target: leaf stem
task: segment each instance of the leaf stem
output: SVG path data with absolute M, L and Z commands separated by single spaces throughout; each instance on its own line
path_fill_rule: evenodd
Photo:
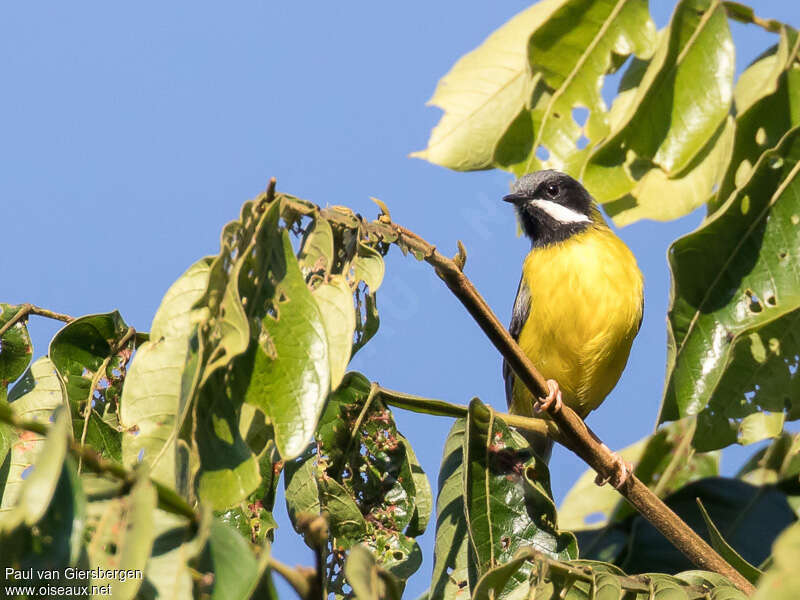
M 377 388 L 379 398 L 386 404 L 414 412 L 431 415 L 458 418 L 467 417 L 469 406 L 447 402 L 442 400 L 426 398 L 391 390 L 375 384 Z M 501 419 L 509 425 L 521 430 L 538 433 L 546 434 L 548 430 L 546 423 L 541 419 L 498 412 L 494 412 L 495 416 Z
M 728 18 L 746 24 L 754 24 L 772 33 L 779 33 L 783 24 L 775 19 L 764 19 L 759 17 L 754 14 L 754 10 L 750 7 L 737 2 L 727 1 L 723 1 L 723 6 L 726 11 Z
M 69 323 L 75 318 L 65 314 L 59 313 L 42 308 L 29 303 L 25 303 L 19 306 L 19 309 L 10 320 L 0 327 L 0 338 L 12 327 L 17 323 L 26 319 L 30 314 L 41 316 Z

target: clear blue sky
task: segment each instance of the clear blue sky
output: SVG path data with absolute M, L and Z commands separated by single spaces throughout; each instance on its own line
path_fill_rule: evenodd
M 512 178 L 503 172 L 455 173 L 406 156 L 423 147 L 440 111 L 424 106 L 439 79 L 455 61 L 530 2 L 441 1 L 390 3 L 258 2 L 6 3 L 0 25 L 2 92 L 0 96 L 0 193 L 3 205 L 0 301 L 33 303 L 75 315 L 119 309 L 130 325 L 146 331 L 165 289 L 196 258 L 217 252 L 220 227 L 237 215 L 242 202 L 262 191 L 269 176 L 276 176 L 279 188 L 321 204 L 345 204 L 368 216 L 377 213 L 368 196 L 383 198 L 395 219 L 450 253 L 460 238 L 468 250 L 467 272 L 504 322 L 508 319 L 527 242 L 517 237 L 512 209 L 499 201 Z M 426 266 L 392 251 L 387 261 L 387 277 L 379 296 L 382 330 L 351 366 L 387 387 L 463 403 L 476 395 L 498 408 L 504 408 L 499 356 L 455 299 Z M 590 424 L 612 449 L 624 447 L 652 431 L 662 391 L 666 346 L 665 322 L 669 285 L 665 254 L 668 243 L 700 222 L 697 213 L 673 224 L 638 223 L 619 232 L 638 258 L 646 280 L 645 318 L 624 377 L 600 411 L 590 417 Z M 434 485 L 449 421 L 396 412 L 397 422 L 414 446 Z M 276 555 L 286 562 L 311 564 L 311 554 L 294 536 L 279 499 Z M 575 456 L 557 448 L 551 464 L 554 493 L 559 501 L 585 467 Z M 754 27 L 734 26 L 740 68 L 776 38 Z M 800 4 L 784 0 L 758 0 L 757 14 L 800 25 Z M 410 599 L 426 589 L 432 563 L 433 527 L 421 540 L 426 562 L 407 588 Z M 56 326 L 37 318 L 31 324 L 37 356 L 44 353 Z M 659 27 L 666 23 L 674 2 L 655 0 L 650 6 Z M 748 448 L 725 457 L 728 471 L 754 449 Z

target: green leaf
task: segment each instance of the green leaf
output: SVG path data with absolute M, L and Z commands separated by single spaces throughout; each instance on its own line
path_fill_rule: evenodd
M 461 58 L 440 81 L 429 104 L 440 107 L 445 111 L 439 123 L 432 132 L 426 149 L 411 155 L 442 166 L 458 170 L 486 169 L 492 165 L 495 145 L 520 112 L 524 111 L 531 92 L 531 77 L 528 72 L 527 42 L 530 36 L 566 0 L 546 0 L 535 4 L 517 15 L 487 38 L 481 46 Z
M 775 146 L 790 129 L 800 124 L 800 71 L 795 67 L 800 47 L 800 37 L 794 29 L 782 26 L 779 44 L 754 63 L 740 76 L 734 92 L 735 104 L 737 112 L 735 137 L 730 162 L 726 172 L 721 180 L 719 191 L 709 204 L 709 214 L 720 207 L 735 189 L 747 181 L 754 166 L 763 152 Z
M 276 445 L 284 461 L 296 457 L 303 451 L 312 435 L 330 388 L 330 362 L 327 336 L 321 311 L 306 284 L 294 255 L 288 233 L 283 231 L 282 245 L 272 259 L 278 272 L 283 274 L 277 286 L 277 301 L 274 314 L 267 314 L 262 320 L 262 331 L 255 353 L 252 373 L 244 400 L 260 409 L 270 418 L 273 425 Z
M 359 243 L 353 265 L 356 281 L 363 281 L 369 289 L 370 294 L 374 294 L 380 286 L 383 280 L 385 269 L 383 258 L 379 252 L 363 243 Z
M 529 545 L 554 558 L 577 558 L 577 543 L 571 533 L 559 533 L 556 523 L 556 514 L 549 483 L 549 474 L 546 464 L 537 458 L 523 438 L 508 428 L 492 411 L 476 398 L 470 404 L 463 452 L 466 468 L 462 469 L 464 504 L 470 543 L 470 565 L 469 574 L 470 588 L 474 589 L 478 579 L 490 569 L 509 560 L 520 547 Z M 523 574 L 514 585 L 520 585 L 528 576 Z
M 796 523 L 786 529 L 775 542 L 773 549 L 774 564 L 760 581 L 756 592 L 753 596 L 753 600 L 793 600 L 800 597 L 800 573 L 796 567 L 800 562 L 800 523 Z
M 30 364 L 33 348 L 24 318 L 4 333 L 0 341 L 0 401 L 5 399 L 8 386 L 23 374 Z M 0 328 L 9 322 L 23 307 L 0 303 Z
M 44 356 L 35 361 L 9 394 L 10 407 L 19 418 L 35 420 L 44 423 L 49 421 L 54 410 L 59 407 L 68 408 L 66 393 L 51 361 Z M 28 431 L 21 431 L 15 434 L 9 454 L 9 469 L 4 481 L 2 502 L 0 504 L 0 514 L 17 504 L 17 500 L 24 483 L 24 479 L 31 470 L 41 452 L 45 437 Z
M 213 574 L 213 589 L 212 600 L 246 600 L 257 583 L 258 571 L 258 563 L 246 541 L 235 530 L 215 519 L 211 524 L 208 542 L 208 560 L 203 569 Z
M 756 584 L 763 573 L 744 559 L 741 556 L 725 539 L 708 514 L 699 497 L 697 503 L 707 528 L 712 545 L 717 552 L 732 566 L 751 583 Z
M 334 242 L 332 228 L 326 219 L 316 218 L 304 233 L 301 249 L 298 255 L 298 262 L 305 278 L 313 273 L 326 272 L 332 267 L 334 251 Z
M 200 259 L 175 281 L 166 293 L 153 320 L 150 340 L 137 349 L 136 355 L 126 378 L 119 411 L 122 433 L 122 463 L 129 469 L 141 463 L 149 468 L 151 478 L 170 487 L 175 487 L 175 440 L 164 447 L 174 430 L 179 404 L 182 377 L 187 356 L 189 338 L 193 328 L 192 320 L 198 314 L 191 308 L 207 288 L 210 259 Z
M 194 583 L 205 563 L 195 564 L 203 548 L 208 548 L 206 543 L 210 533 L 211 518 L 208 512 L 204 513 L 199 525 L 188 523 L 186 519 L 164 511 L 156 509 L 153 516 L 153 548 L 144 573 L 144 581 L 141 586 L 137 597 L 143 600 L 159 600 L 163 598 L 169 598 L 173 600 L 192 600 L 196 597 Z M 247 561 L 246 557 L 242 557 L 242 561 Z
M 196 477 L 197 494 L 200 499 L 209 503 L 214 510 L 221 510 L 236 505 L 256 490 L 261 482 L 261 476 L 256 458 L 242 437 L 239 428 L 239 413 L 237 409 L 236 392 L 237 384 L 226 377 L 222 371 L 216 371 L 202 388 L 196 405 L 194 419 L 196 429 L 194 437 L 200 462 L 200 468 Z
M 90 561 L 95 568 L 105 569 L 144 570 L 153 548 L 154 537 L 154 516 L 157 502 L 156 491 L 148 479 L 140 477 L 133 486 L 129 495 L 107 502 L 102 518 L 97 522 L 90 542 L 87 548 Z M 109 586 L 113 589 L 114 597 L 126 599 L 135 597 L 143 580 L 135 576 L 124 580 L 117 578 L 92 577 L 91 586 Z
M 284 471 L 285 498 L 287 509 L 290 519 L 293 524 L 297 523 L 298 516 L 303 513 L 316 515 L 320 514 L 320 495 L 317 483 L 317 470 L 315 462 L 315 455 L 308 452 L 296 460 L 286 463 Z
M 414 489 L 413 497 L 415 504 L 414 513 L 408 528 L 406 534 L 412 537 L 416 537 L 423 534 L 427 527 L 432 512 L 433 504 L 433 497 L 431 485 L 418 460 L 408 440 L 398 433 L 398 438 L 404 447 L 406 452 L 406 459 L 410 466 Z
M 391 573 L 384 570 L 378 563 L 370 550 L 365 545 L 357 545 L 351 549 L 344 567 L 344 572 L 348 582 L 352 588 L 355 597 L 359 600 L 400 600 L 402 593 L 400 584 Z
M 603 77 L 616 69 L 626 56 L 632 53 L 641 58 L 648 58 L 654 50 L 655 27 L 650 18 L 646 0 L 573 0 L 563 4 L 530 36 L 528 49 L 529 61 L 533 73 L 541 73 L 544 82 L 552 92 L 536 105 L 532 113 L 533 138 L 525 166 L 514 169 L 518 175 L 543 168 L 565 169 L 578 176 L 577 168 L 569 168 L 576 154 L 586 154 L 578 150 L 577 143 L 582 134 L 591 142 L 596 141 L 608 134 L 609 123 L 601 93 Z M 575 108 L 587 109 L 589 113 L 585 126 L 575 121 L 572 114 Z M 545 148 L 549 154 L 545 161 L 536 156 L 540 148 Z
M 65 326 L 55 335 L 50 344 L 49 355 L 65 384 L 69 400 L 73 423 L 73 429 L 76 439 L 83 440 L 85 431 L 85 441 L 107 458 L 121 462 L 121 435 L 117 428 L 120 396 L 126 373 L 126 366 L 135 346 L 135 339 L 131 338 L 121 348 L 117 347 L 128 331 L 128 326 L 117 311 L 104 314 L 89 315 L 76 319 Z M 89 415 L 88 423 L 86 419 L 87 410 Z
M 469 595 L 468 580 L 468 552 L 469 540 L 465 510 L 462 478 L 463 462 L 463 449 L 466 426 L 466 419 L 457 419 L 452 426 L 445 443 L 438 481 L 438 493 L 436 507 L 437 520 L 433 570 L 430 597 L 445 600 L 451 600 Z
M 358 288 L 356 291 L 356 319 L 355 338 L 352 349 L 351 356 L 353 355 L 369 341 L 377 332 L 379 327 L 380 321 L 377 308 L 375 293 L 365 293 L 362 295 Z
M 520 548 L 514 555 L 512 559 L 493 567 L 486 572 L 477 583 L 472 596 L 472 600 L 494 600 L 500 597 L 504 589 L 511 578 L 520 568 L 524 563 L 535 556 L 535 552 L 530 548 Z
M 27 474 L 22 473 L 17 497 L 13 499 L 14 504 L 6 504 L 4 499 L 3 509 L 8 511 L 3 514 L 0 523 L 0 529 L 9 531 L 22 524 L 31 527 L 45 515 L 57 487 L 63 467 L 66 454 L 69 435 L 69 418 L 65 411 L 60 411 L 32 465 L 26 467 Z M 5 490 L 10 491 L 8 485 Z M 19 436 L 24 439 L 24 435 Z
M 353 292 L 342 276 L 332 276 L 330 280 L 320 285 L 313 290 L 312 294 L 318 305 L 327 336 L 330 365 L 330 385 L 332 389 L 337 388 L 343 377 L 350 359 L 356 325 L 356 316 L 353 297 Z
M 38 585 L 52 583 L 38 576 L 54 570 L 61 571 L 67 567 L 77 564 L 83 550 L 84 536 L 86 520 L 86 499 L 75 463 L 70 456 L 66 456 L 55 491 L 44 514 L 33 526 L 20 526 L 13 530 L 0 533 L 0 547 L 4 548 L 0 562 L 0 567 L 14 565 L 32 569 L 34 574 L 33 580 L 26 581 L 27 585 Z M 69 431 L 68 419 L 64 419 L 64 430 Z
M 797 381 L 792 374 L 800 349 L 793 333 L 800 303 L 796 248 L 800 247 L 800 199 L 800 127 L 789 132 L 776 149 L 762 155 L 748 182 L 694 232 L 674 242 L 669 255 L 673 276 L 673 298 L 669 315 L 668 381 L 659 420 L 663 422 L 691 415 L 699 415 L 693 446 L 699 450 L 717 449 L 736 441 L 752 442 L 777 430 L 743 420 L 751 414 L 767 411 L 795 420 L 800 414 L 800 409 L 794 402 Z
M 379 566 L 403 582 L 419 568 L 422 560 L 421 551 L 414 538 L 422 533 L 429 517 L 431 498 L 430 486 L 406 439 L 398 432 L 391 413 L 378 398 L 371 383 L 361 373 L 346 374 L 341 385 L 330 397 L 317 429 L 316 442 L 296 461 L 286 465 L 286 501 L 289 514 L 296 528 L 301 513 L 326 514 L 331 535 L 331 551 L 327 558 L 329 588 L 335 593 L 342 593 L 345 582 L 340 573 L 345 550 L 362 543 L 372 551 Z
M 782 482 L 794 482 L 800 472 L 800 434 L 791 435 L 787 433 L 782 433 L 768 446 L 757 451 L 740 469 L 736 477 L 754 485 L 772 484 Z
M 633 62 L 622 82 L 622 90 L 636 89 L 620 96 L 619 105 L 612 107 L 610 135 L 594 149 L 583 173 L 584 184 L 598 201 L 606 203 L 630 196 L 612 209 L 615 214 L 638 204 L 647 216 L 661 218 L 678 215 L 697 206 L 698 199 L 711 192 L 708 181 L 716 176 L 725 157 L 714 154 L 714 144 L 708 143 L 719 131 L 728 114 L 733 93 L 734 51 L 724 9 L 719 3 L 711 3 L 707 0 L 683 0 L 676 8 L 668 28 L 660 37 L 659 45 L 648 64 Z M 662 198 L 666 192 L 658 184 L 677 179 L 682 181 L 669 184 L 682 206 L 665 208 Z M 642 177 L 654 168 L 664 172 L 643 182 Z M 689 203 L 677 195 L 686 192 L 693 194 Z M 703 82 L 703 93 L 697 93 L 697 82 Z M 629 222 L 635 217 L 634 213 L 622 218 Z M 718 143 L 728 138 L 722 134 Z

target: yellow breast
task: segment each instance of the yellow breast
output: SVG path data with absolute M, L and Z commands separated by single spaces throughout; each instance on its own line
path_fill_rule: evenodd
M 530 313 L 519 335 L 519 344 L 545 378 L 559 382 L 564 401 L 580 415 L 585 416 L 602 402 L 616 384 L 626 364 L 632 342 L 638 330 L 642 314 L 643 280 L 633 255 L 624 243 L 605 225 L 598 224 L 557 244 L 532 249 L 524 261 L 523 278 L 531 296 Z M 513 391 L 515 412 L 530 414 L 531 396 L 524 387 L 516 380 Z

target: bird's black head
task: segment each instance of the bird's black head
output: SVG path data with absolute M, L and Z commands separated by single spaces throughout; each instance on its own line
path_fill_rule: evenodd
M 565 173 L 553 170 L 542 170 L 525 175 L 512 184 L 512 193 L 502 199 L 514 204 L 520 219 L 524 232 L 531 240 L 533 246 L 541 246 L 562 241 L 575 234 L 588 228 L 595 220 L 597 213 L 591 196 L 580 183 Z

